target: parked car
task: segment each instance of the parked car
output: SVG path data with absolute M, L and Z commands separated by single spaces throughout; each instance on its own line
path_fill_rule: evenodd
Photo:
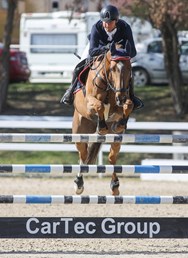
M 153 38 L 144 41 L 136 45 L 137 51 L 137 55 L 132 61 L 132 65 L 134 80 L 134 86 L 144 86 L 148 84 L 167 84 L 168 82 L 167 75 L 165 70 L 164 61 L 164 56 L 162 46 L 162 38 Z M 180 49 L 181 53 L 180 60 L 180 68 L 182 72 L 183 79 L 185 83 L 188 82 L 188 38 L 180 38 Z
M 28 65 L 26 54 L 25 52 L 19 50 L 14 48 L 10 48 L 10 82 L 25 82 L 29 79 L 31 72 Z M 3 44 L 1 43 L 0 43 L 0 57 L 2 53 Z

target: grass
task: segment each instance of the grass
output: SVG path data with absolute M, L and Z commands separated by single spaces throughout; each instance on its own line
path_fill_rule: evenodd
M 7 107 L 5 114 L 28 115 L 32 116 L 39 115 L 58 115 L 62 116 L 67 115 L 73 115 L 73 108 L 68 106 L 64 107 L 59 102 L 64 92 L 68 85 L 62 84 L 11 84 L 9 87 Z
M 61 97 L 68 86 L 65 84 L 10 84 L 9 89 L 7 103 L 7 108 L 2 115 L 27 115 L 34 116 L 38 115 L 63 116 L 73 116 L 73 107 L 59 104 Z M 148 86 L 135 89 L 136 95 L 140 97 L 144 102 L 144 108 L 133 113 L 132 116 L 138 121 L 187 121 L 187 116 L 183 119 L 176 117 L 173 107 L 173 103 L 168 86 Z M 23 152 L 19 151 L 15 152 L 11 151 L 0 152 L 1 164 L 78 164 L 78 153 L 56 152 Z M 157 154 L 159 155 L 154 154 L 124 153 L 120 153 L 118 160 L 118 164 L 140 164 L 141 160 L 147 158 L 171 158 L 171 155 Z M 14 130 L 10 130 L 0 129 L 2 133 L 9 132 L 20 132 L 24 133 L 29 132 L 34 132 L 41 133 L 39 132 L 60 133 L 72 133 L 68 130 L 61 131 L 59 130 L 34 130 L 24 131 L 23 129 L 18 131 Z M 107 159 L 107 154 L 104 157 L 104 164 L 108 164 Z M 132 131 L 131 131 L 131 133 L 137 133 Z
M 11 151 L 3 151 L 5 152 L 0 152 L 1 162 L 1 163 L 6 164 L 77 164 L 78 162 L 78 158 L 77 153 L 70 153 L 72 154 L 65 152 L 51 152 L 53 151 L 47 152 L 43 151 L 37 152 L 27 152 L 19 151 L 15 152 Z
M 65 90 L 69 86 L 66 84 L 11 84 L 9 88 L 7 108 L 3 114 L 30 115 L 32 116 L 37 115 L 57 115 L 64 116 L 68 115 L 73 116 L 73 110 L 72 106 L 61 105 L 59 102 Z M 132 114 L 132 117 L 136 118 L 137 121 L 188 121 L 188 114 L 184 119 L 177 117 L 174 111 L 173 103 L 170 91 L 168 86 L 148 86 L 146 87 L 140 87 L 135 89 L 136 95 L 140 97 L 144 102 L 145 105 L 143 109 L 137 111 Z

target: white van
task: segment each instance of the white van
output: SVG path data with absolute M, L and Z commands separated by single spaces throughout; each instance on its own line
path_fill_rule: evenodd
M 82 53 L 88 41 L 87 37 L 90 32 L 92 26 L 100 17 L 98 12 L 88 12 L 83 14 L 77 13 L 72 13 L 69 11 L 61 11 L 63 12 L 43 13 L 28 13 L 22 14 L 20 24 L 20 49 L 27 53 L 28 62 L 31 70 L 30 82 L 35 83 L 43 82 L 56 83 L 60 82 L 65 83 L 70 82 L 72 78 L 72 73 L 75 66 L 79 61 L 78 57 L 76 55 L 80 56 Z

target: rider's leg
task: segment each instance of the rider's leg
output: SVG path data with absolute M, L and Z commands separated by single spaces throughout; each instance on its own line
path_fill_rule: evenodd
M 131 77 L 129 84 L 130 82 L 130 97 L 134 104 L 134 106 L 133 110 L 139 109 L 143 107 L 144 105 L 144 103 L 139 98 L 135 96 L 134 91 L 134 85 Z
M 72 105 L 74 100 L 74 98 L 73 93 L 76 87 L 78 82 L 77 74 L 74 69 L 73 75 L 72 82 L 68 89 L 67 89 L 65 93 L 60 101 L 60 103 L 63 103 L 68 105 Z
M 63 103 L 68 105 L 72 105 L 74 100 L 73 91 L 74 93 L 75 88 L 76 88 L 78 83 L 80 83 L 78 79 L 78 76 L 79 74 L 83 69 L 85 65 L 86 61 L 86 59 L 85 59 L 81 61 L 75 68 L 73 72 L 73 76 L 71 84 L 68 89 L 67 89 L 65 93 L 60 101 L 60 103 Z

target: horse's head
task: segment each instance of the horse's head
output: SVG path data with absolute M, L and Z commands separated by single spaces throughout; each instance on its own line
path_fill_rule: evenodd
M 107 55 L 108 65 L 107 64 L 108 68 L 107 67 L 108 73 L 108 82 L 111 89 L 115 94 L 115 100 L 117 105 L 119 106 L 123 106 L 123 105 L 127 99 L 130 99 L 129 92 L 130 81 L 131 75 L 131 65 L 130 58 L 129 56 L 125 56 L 123 52 L 120 51 L 124 49 L 122 49 L 121 46 L 116 46 L 114 50 L 108 51 Z

